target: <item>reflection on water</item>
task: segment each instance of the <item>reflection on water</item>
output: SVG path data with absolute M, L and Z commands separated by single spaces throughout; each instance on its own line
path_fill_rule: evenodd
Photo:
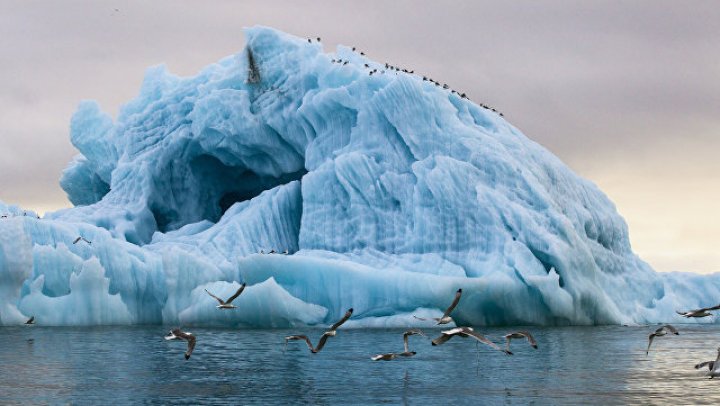
M 484 404 L 676 403 L 689 404 L 720 403 L 720 379 L 709 380 L 692 367 L 697 362 L 714 359 L 720 340 L 720 327 L 679 325 L 680 335 L 656 338 L 650 355 L 646 357 L 647 336 L 655 327 L 532 328 L 540 347 L 536 351 L 522 341 L 513 341 L 514 356 L 506 356 L 467 339 L 455 338 L 443 346 L 431 347 L 429 340 L 418 336 L 410 337 L 416 356 L 388 362 L 372 362 L 370 356 L 380 352 L 402 351 L 402 330 L 361 330 L 341 329 L 320 353 L 310 355 L 304 342 L 292 342 L 285 348 L 283 337 L 291 333 L 309 333 L 314 341 L 323 330 L 231 330 L 192 328 L 199 341 L 190 361 L 184 361 L 185 342 L 163 340 L 169 328 L 156 326 L 79 328 L 0 327 L 0 403 L 158 403 L 212 404 L 225 403 L 375 404 L 379 403 L 418 404 L 457 402 Z M 490 328 L 480 330 L 497 341 L 512 328 Z M 440 330 L 425 330 L 431 338 Z

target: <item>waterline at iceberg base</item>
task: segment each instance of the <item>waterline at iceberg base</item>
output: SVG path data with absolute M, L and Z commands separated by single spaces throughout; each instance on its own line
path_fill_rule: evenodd
M 453 316 L 458 323 L 477 325 L 536 324 L 546 325 L 643 323 L 678 320 L 674 310 L 714 304 L 720 296 L 720 275 L 657 274 L 631 251 L 626 224 L 608 198 L 594 185 L 576 175 L 552 154 L 523 135 L 499 115 L 415 75 L 394 71 L 343 46 L 327 55 L 320 44 L 264 27 L 246 29 L 246 49 L 207 67 L 195 77 L 179 78 L 160 67 L 149 68 L 138 97 L 123 106 L 115 122 L 92 101 L 82 102 L 71 121 L 71 141 L 80 152 L 64 172 L 60 182 L 74 207 L 50 213 L 40 220 L 14 206 L 0 205 L 4 218 L 0 220 L 0 325 L 16 325 L 33 314 L 40 325 L 170 324 L 251 327 L 282 327 L 330 323 L 351 307 L 356 310 L 348 326 L 397 326 L 424 325 L 412 316 L 439 316 L 459 287 L 465 292 Z M 224 297 L 233 293 L 241 282 L 249 284 L 232 311 L 218 311 L 204 288 Z M 258 253 L 262 250 L 289 251 L 290 255 Z M 90 241 L 72 244 L 79 235 Z

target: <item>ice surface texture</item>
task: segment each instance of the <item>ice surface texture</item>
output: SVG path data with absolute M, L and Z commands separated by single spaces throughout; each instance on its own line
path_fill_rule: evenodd
M 351 326 L 423 325 L 411 315 L 437 316 L 451 301 L 456 288 L 465 292 L 454 316 L 458 323 L 476 325 L 638 323 L 674 320 L 674 309 L 705 305 L 720 292 L 717 275 L 657 274 L 631 251 L 626 224 L 607 197 L 595 185 L 577 176 L 553 155 L 523 135 L 499 115 L 415 75 L 392 71 L 344 46 L 327 55 L 320 44 L 263 27 L 247 28 L 245 50 L 209 66 L 193 78 L 179 78 L 158 67 L 149 69 L 138 97 L 124 106 L 115 121 L 90 100 L 81 103 L 71 122 L 71 140 L 80 153 L 64 172 L 60 183 L 75 206 L 37 219 L 12 206 L 0 206 L 10 217 L 0 220 L 0 324 L 16 324 L 33 314 L 40 325 L 159 323 L 268 327 L 332 323 L 350 307 L 355 309 Z M 233 311 L 219 311 L 203 288 L 228 296 L 242 281 L 249 284 Z M 71 244 L 78 235 L 93 242 Z M 292 254 L 261 255 L 272 249 Z

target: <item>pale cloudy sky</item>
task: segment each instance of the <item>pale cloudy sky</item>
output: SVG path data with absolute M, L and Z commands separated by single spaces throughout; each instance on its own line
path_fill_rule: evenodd
M 473 99 L 495 106 L 526 135 L 551 150 L 577 172 L 598 184 L 612 199 L 629 224 L 634 251 L 660 271 L 720 272 L 720 250 L 715 247 L 720 230 L 720 195 L 720 89 L 720 5 L 713 1 L 465 1 L 191 1 L 0 1 L 0 200 L 40 211 L 52 210 L 70 205 L 58 184 L 59 174 L 75 153 L 68 137 L 69 120 L 80 99 L 97 99 L 106 111 L 115 114 L 120 105 L 137 94 L 146 67 L 164 62 L 175 74 L 192 75 L 211 62 L 240 51 L 244 43 L 242 26 L 269 25 L 299 36 L 321 36 L 328 52 L 340 43 L 359 47 L 374 59 L 409 67 L 468 93 Z

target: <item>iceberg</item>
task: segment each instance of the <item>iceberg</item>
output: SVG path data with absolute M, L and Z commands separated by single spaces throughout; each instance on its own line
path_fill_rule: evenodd
M 79 153 L 64 171 L 60 183 L 74 206 L 38 217 L 11 205 L 0 204 L 0 291 L 0 325 L 19 324 L 32 314 L 40 325 L 171 324 L 266 328 L 330 324 L 352 306 L 355 311 L 349 327 L 427 325 L 412 316 L 438 316 L 460 287 L 465 292 L 453 315 L 456 323 L 467 325 L 572 325 L 650 323 L 676 320 L 675 310 L 705 305 L 707 298 L 720 295 L 720 275 L 658 274 L 632 252 L 626 224 L 612 203 L 594 184 L 578 176 L 547 150 L 526 137 L 499 114 L 414 74 L 391 69 L 343 46 L 328 54 L 321 45 L 265 27 L 246 28 L 246 46 L 241 52 L 210 65 L 193 77 L 176 77 L 161 66 L 148 69 L 138 96 L 122 107 L 115 121 L 92 101 L 82 101 L 70 124 L 70 138 Z M 242 282 L 249 284 L 233 311 L 219 311 L 203 289 L 229 294 Z M 90 242 L 72 242 L 81 235 Z

